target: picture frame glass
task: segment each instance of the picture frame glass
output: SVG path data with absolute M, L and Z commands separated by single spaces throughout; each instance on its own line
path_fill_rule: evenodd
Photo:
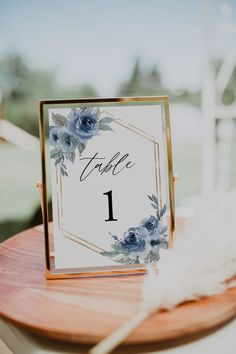
M 158 262 L 160 255 L 168 249 L 173 236 L 173 182 L 171 148 L 169 120 L 166 100 L 155 98 L 131 99 L 122 100 L 113 99 L 42 101 L 41 128 L 41 136 L 44 201 L 43 205 L 45 228 L 47 267 L 51 274 L 106 274 L 143 271 L 146 264 L 152 262 Z M 52 214 L 52 228 L 48 228 L 48 214 Z

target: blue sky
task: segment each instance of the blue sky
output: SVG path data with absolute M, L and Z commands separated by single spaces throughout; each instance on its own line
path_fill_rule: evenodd
M 144 68 L 156 64 L 160 67 L 164 80 L 169 86 L 176 88 L 185 86 L 193 89 L 201 87 L 204 70 L 204 0 L 184 0 L 180 1 L 170 0 L 67 0 L 16 1 L 10 0 L 0 0 L 0 55 L 10 52 L 19 52 L 35 67 L 53 69 L 57 74 L 59 83 L 77 85 L 87 82 L 95 85 L 100 93 L 104 95 L 113 95 L 117 85 L 129 76 L 135 57 L 140 56 Z M 233 35 L 224 36 L 216 29 L 214 39 L 214 51 L 217 56 L 222 56 L 233 42 Z M 213 0 L 215 23 L 219 22 L 221 1 Z M 230 0 L 231 4 L 235 5 L 236 0 Z

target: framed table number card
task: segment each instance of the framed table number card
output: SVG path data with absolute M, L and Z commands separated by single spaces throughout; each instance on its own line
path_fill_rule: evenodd
M 175 223 L 174 206 L 174 189 L 168 97 L 143 97 L 96 99 L 47 100 L 40 101 L 40 131 L 42 174 L 42 207 L 44 223 L 47 275 L 48 279 L 78 276 L 92 276 L 136 273 L 145 271 L 145 264 L 159 261 L 162 251 L 172 246 Z M 49 215 L 50 211 L 52 215 L 52 231 L 49 232 Z

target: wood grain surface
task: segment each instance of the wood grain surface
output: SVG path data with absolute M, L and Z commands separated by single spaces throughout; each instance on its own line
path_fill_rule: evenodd
M 45 280 L 44 245 L 42 227 L 37 227 L 26 231 L 6 241 L 0 245 L 0 315 L 15 324 L 42 335 L 67 341 L 83 343 L 95 343 L 109 334 L 132 316 L 138 308 L 143 275 L 103 278 L 66 279 L 62 280 Z M 155 314 L 148 319 L 131 335 L 126 339 L 125 344 L 154 342 L 177 339 L 196 334 L 213 328 L 233 318 L 236 314 L 236 288 L 232 288 L 223 294 L 196 302 L 186 303 L 169 312 L 163 311 Z

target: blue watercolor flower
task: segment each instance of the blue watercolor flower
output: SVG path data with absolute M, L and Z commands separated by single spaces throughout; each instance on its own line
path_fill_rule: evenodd
M 144 236 L 139 228 L 129 228 L 128 231 L 125 232 L 123 236 L 123 238 L 120 242 L 121 246 L 124 251 L 133 252 L 140 252 L 144 251 L 146 246 L 146 242 L 144 238 L 146 236 Z
M 168 226 L 164 224 L 162 218 L 167 210 L 166 204 L 159 210 L 158 198 L 154 195 L 151 196 L 147 195 L 151 202 L 152 207 L 156 210 L 156 216 L 151 215 L 140 222 L 139 227 L 135 227 L 129 228 L 127 232 L 125 232 L 122 239 L 115 235 L 110 234 L 115 242 L 111 246 L 113 250 L 103 252 L 103 256 L 109 256 L 114 261 L 120 263 L 136 264 L 158 262 L 160 258 L 160 248 L 168 249 Z
M 69 121 L 67 126 L 69 131 L 73 134 L 77 136 L 81 142 L 85 142 L 93 137 L 93 136 L 98 134 L 99 128 L 98 120 L 99 116 L 99 111 L 93 111 L 90 109 L 79 109 L 75 110 L 75 109 L 70 112 L 70 113 L 68 117 Z
M 78 142 L 77 138 L 65 128 L 62 128 L 60 132 L 58 136 L 59 136 L 58 143 L 60 147 L 64 153 L 69 153 L 74 152 Z
M 159 221 L 157 217 L 151 215 L 151 216 L 142 220 L 140 224 L 140 227 L 144 227 L 150 235 L 154 235 L 155 234 L 159 224 Z
M 100 118 L 100 115 L 104 112 L 100 112 L 100 107 L 81 107 L 79 108 L 73 108 L 67 117 L 57 113 L 52 112 L 52 120 L 55 125 L 49 126 L 49 135 L 50 145 L 54 147 L 50 152 L 50 157 L 55 160 L 55 165 L 59 165 L 63 176 L 68 175 L 66 171 L 67 167 L 64 160 L 70 160 L 73 164 L 76 156 L 75 148 L 78 148 L 80 156 L 86 147 L 88 140 L 94 136 L 99 134 L 99 131 L 114 131 L 109 125 L 113 120 L 113 118 L 108 116 Z
M 60 128 L 57 126 L 50 126 L 49 131 L 49 137 L 50 145 L 55 146 L 59 143 L 59 136 Z

